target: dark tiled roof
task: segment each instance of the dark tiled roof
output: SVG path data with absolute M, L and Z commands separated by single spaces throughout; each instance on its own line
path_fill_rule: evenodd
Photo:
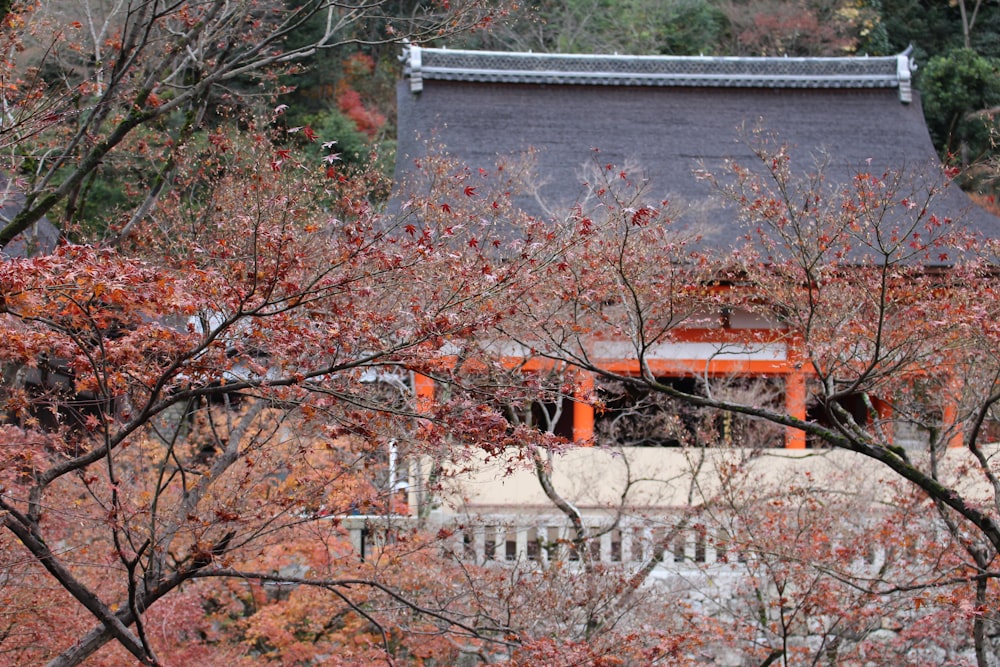
M 35 255 L 51 253 L 57 245 L 60 237 L 58 229 L 44 217 L 16 237 L 0 252 L 0 261 L 5 257 L 27 257 Z
M 474 168 L 492 168 L 498 157 L 535 150 L 541 198 L 550 211 L 573 203 L 583 192 L 581 184 L 596 162 L 630 166 L 647 176 L 654 190 L 652 195 L 692 207 L 687 219 L 720 241 L 734 239 L 734 214 L 713 202 L 708 184 L 694 176 L 698 168 L 718 172 L 728 157 L 752 165 L 753 157 L 743 138 L 753 127 L 764 127 L 790 146 L 794 163 L 805 170 L 823 155 L 828 163 L 827 180 L 832 184 L 847 182 L 859 170 L 901 169 L 916 174 L 937 174 L 940 169 L 916 95 L 910 104 L 901 100 L 902 77 L 887 87 L 865 86 L 862 77 L 881 71 L 889 82 L 889 63 L 897 73 L 906 54 L 898 58 L 812 59 L 627 58 L 460 52 L 421 50 L 423 81 L 418 93 L 409 81 L 401 82 L 397 91 L 399 139 L 396 176 L 403 175 L 426 149 L 422 141 L 432 139 Z M 683 84 L 636 85 L 617 80 L 630 76 L 621 72 L 603 77 L 601 68 L 610 63 L 621 69 L 634 60 L 651 73 L 655 66 L 695 77 L 696 64 L 709 62 L 730 67 L 729 80 L 688 78 Z M 950 187 L 938 201 L 940 215 L 964 219 L 970 227 L 1000 237 L 1000 220 L 975 206 L 957 187 Z M 810 86 L 783 84 L 790 66 L 814 75 Z M 560 80 L 579 70 L 579 62 L 591 63 L 587 76 L 601 78 L 599 85 L 582 78 L 567 84 Z M 773 70 L 772 83 L 749 86 L 738 70 L 755 71 L 760 79 Z M 518 203 L 533 213 L 544 214 L 546 209 L 527 197 Z M 554 64 L 561 63 L 565 71 L 546 80 Z M 824 85 L 820 72 L 833 72 Z M 518 78 L 531 71 L 536 79 Z
M 6 257 L 25 257 L 33 255 L 49 253 L 54 250 L 59 241 L 60 235 L 59 230 L 46 218 L 44 217 L 16 237 L 0 252 L 0 261 Z M 24 204 L 24 195 L 13 188 L 13 184 L 7 177 L 0 175 L 0 226 L 4 225 L 20 211 Z

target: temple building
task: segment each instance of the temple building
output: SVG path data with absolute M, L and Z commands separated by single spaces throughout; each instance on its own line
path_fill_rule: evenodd
M 737 245 L 745 235 L 732 208 L 724 207 L 700 172 L 718 173 L 730 161 L 751 165 L 755 159 L 749 137 L 756 131 L 775 134 L 800 170 L 823 169 L 825 188 L 840 189 L 860 172 L 903 171 L 914 189 L 941 187 L 933 202 L 939 215 L 961 221 L 969 230 L 990 237 L 1000 237 L 1000 219 L 973 204 L 957 186 L 946 182 L 924 120 L 918 92 L 910 84 L 914 66 L 907 52 L 888 57 L 814 58 L 752 58 L 534 54 L 435 49 L 409 46 L 405 53 L 405 76 L 398 86 L 397 182 L 404 181 L 430 147 L 441 147 L 472 169 L 492 170 L 499 159 L 530 153 L 537 176 L 534 189 L 515 201 L 520 208 L 542 219 L 563 215 L 583 197 L 596 164 L 624 165 L 649 183 L 651 198 L 679 205 L 678 228 L 695 230 L 703 242 L 719 249 Z M 614 417 L 620 402 L 644 397 L 626 396 L 608 400 L 598 413 L 585 401 L 568 401 L 555 432 L 575 440 L 609 447 L 573 449 L 553 464 L 552 482 L 585 515 L 605 526 L 614 510 L 645 517 L 691 503 L 689 490 L 711 486 L 703 476 L 728 455 L 721 450 L 698 460 L 708 465 L 692 474 L 692 456 L 669 437 L 646 432 L 644 442 L 602 441 L 601 418 Z M 734 308 L 703 325 L 679 331 L 646 357 L 655 376 L 689 392 L 694 377 L 765 379 L 789 413 L 803 419 L 822 419 L 809 397 L 810 369 L 787 337 L 775 334 L 781 325 Z M 510 474 L 497 462 L 468 470 L 434 501 L 448 516 L 478 516 L 485 527 L 465 541 L 474 557 L 527 557 L 548 515 L 551 526 L 565 525 L 530 470 Z M 755 464 L 762 478 L 775 481 L 809 468 L 819 475 L 870 470 L 850 452 L 831 450 L 810 462 L 807 437 L 799 430 L 788 428 L 756 431 L 757 442 L 730 441 L 731 450 L 747 447 L 766 452 Z M 603 367 L 621 374 L 639 373 L 638 363 L 628 345 L 608 340 L 595 343 L 594 355 Z M 904 420 L 896 420 L 895 444 L 920 446 L 920 432 L 907 433 Z M 628 540 L 622 532 L 603 535 L 602 554 L 616 554 Z M 421 505 L 420 482 L 427 469 L 411 471 L 411 506 Z M 677 547 L 678 560 L 698 553 L 696 534 Z M 417 376 L 415 391 L 426 396 L 436 390 L 429 380 Z M 512 516 L 535 519 L 500 536 Z M 842 405 L 863 420 L 868 406 Z M 636 469 L 649 473 L 640 485 L 630 480 Z M 947 404 L 941 418 L 949 420 Z
M 580 199 L 595 163 L 624 165 L 647 180 L 656 199 L 668 200 L 684 212 L 677 222 L 718 247 L 733 244 L 746 232 L 736 227 L 735 212 L 722 206 L 698 171 L 719 173 L 727 159 L 748 165 L 754 161 L 748 137 L 755 129 L 775 134 L 802 169 L 822 167 L 829 187 L 849 182 L 859 171 L 905 170 L 917 182 L 938 182 L 942 170 L 926 127 L 917 92 L 911 86 L 912 63 L 907 53 L 886 57 L 814 58 L 751 58 L 539 54 L 436 49 L 409 46 L 405 54 L 405 78 L 399 84 L 397 178 L 403 178 L 431 140 L 474 169 L 491 169 L 500 157 L 530 153 L 538 176 L 535 191 L 516 200 L 520 207 L 536 216 L 559 215 Z M 717 325 L 687 331 L 656 351 L 651 361 L 655 374 L 679 383 L 694 375 L 780 378 L 788 411 L 807 417 L 807 371 L 786 343 L 733 349 L 734 335 L 758 333 L 772 325 L 746 313 L 726 312 Z M 970 229 L 991 236 L 1000 235 L 1000 219 L 973 205 L 955 185 L 947 185 L 935 201 L 939 214 L 964 222 Z M 563 424 L 564 433 L 582 441 L 593 435 L 594 413 L 588 406 L 576 402 Z M 603 356 L 608 367 L 627 373 L 633 362 L 610 341 Z M 790 430 L 785 435 L 786 447 L 806 447 L 804 434 Z

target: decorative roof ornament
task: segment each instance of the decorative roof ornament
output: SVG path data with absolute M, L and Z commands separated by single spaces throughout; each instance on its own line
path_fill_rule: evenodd
M 412 93 L 421 92 L 424 79 L 479 82 L 635 86 L 746 87 L 782 88 L 899 88 L 900 102 L 909 103 L 912 99 L 910 49 L 896 56 L 878 57 L 755 57 L 655 56 L 588 55 L 458 50 L 428 48 L 407 44 L 403 56 Z
M 913 47 L 911 43 L 906 50 L 896 56 L 897 60 L 897 74 L 899 82 L 899 93 L 900 101 L 907 104 L 912 102 L 911 74 L 916 68 L 915 64 L 911 56 Z
M 403 49 L 400 59 L 404 65 L 404 76 L 410 77 L 410 83 L 411 91 L 415 93 L 421 92 L 423 88 L 422 69 L 422 54 L 423 50 L 420 46 L 413 45 L 407 40 L 403 40 Z

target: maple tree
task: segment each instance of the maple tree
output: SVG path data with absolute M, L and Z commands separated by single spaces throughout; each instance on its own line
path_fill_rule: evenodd
M 926 497 L 902 483 L 863 473 L 858 459 L 829 450 L 795 453 L 749 446 L 749 441 L 730 442 L 718 428 L 719 412 L 701 408 L 700 441 L 668 449 L 602 446 L 545 456 L 539 449 L 533 462 L 533 474 L 562 521 L 538 507 L 538 497 L 522 497 L 525 513 L 507 518 L 464 514 L 458 520 L 470 572 L 485 555 L 485 572 L 475 572 L 477 598 L 510 601 L 504 617 L 525 641 L 510 651 L 516 664 L 603 659 L 608 649 L 625 664 L 659 658 L 697 662 L 699 654 L 730 665 L 751 659 L 776 665 L 830 660 L 841 664 L 918 664 L 970 657 L 974 627 L 986 609 L 975 602 L 976 573 Z M 521 367 L 479 376 L 479 387 L 502 387 L 508 418 L 552 430 L 555 402 L 541 403 L 533 393 L 517 404 L 518 388 L 554 380 L 548 399 L 567 394 L 559 368 L 519 379 Z M 489 478 L 487 474 L 451 492 L 459 498 Z M 493 559 L 507 562 L 498 578 L 488 568 Z M 748 400 L 752 393 L 738 387 L 728 395 Z M 550 634 L 564 638 L 562 642 L 539 641 Z M 520 490 L 526 480 L 505 482 Z M 654 426 L 662 419 L 646 414 Z
M 174 179 L 179 152 L 208 139 L 212 130 L 238 131 L 239 114 L 260 110 L 260 101 L 276 104 L 274 95 L 289 89 L 280 77 L 295 72 L 298 63 L 317 54 L 335 52 L 353 43 L 393 43 L 409 38 L 419 41 L 485 25 L 508 9 L 503 3 L 484 0 L 418 3 L 406 8 L 384 0 L 341 3 L 317 0 L 300 3 L 230 3 L 221 1 L 206 3 L 160 3 L 152 2 L 16 4 L 4 18 L 5 36 L 9 42 L 3 67 L 6 112 L 2 127 L 5 169 L 20 176 L 15 187 L 25 197 L 22 205 L 0 230 L 0 247 L 47 214 L 67 234 L 81 241 L 104 229 L 94 219 L 113 212 L 102 224 L 111 226 L 107 240 L 119 238 L 153 210 Z M 320 23 L 323 29 L 306 40 L 299 39 L 306 27 Z M 106 211 L 109 200 L 120 199 L 120 211 Z M 125 179 L 124 193 L 113 191 L 113 183 Z M 382 26 L 379 34 L 366 33 L 370 25 Z
M 465 654 L 508 664 L 612 664 L 689 657 L 711 642 L 749 648 L 747 654 L 798 656 L 787 640 L 803 617 L 864 628 L 888 608 L 867 601 L 896 593 L 942 623 L 970 621 L 978 660 L 985 665 L 998 531 L 996 492 L 976 497 L 953 481 L 974 476 L 998 489 L 990 462 L 996 386 L 992 243 L 975 247 L 953 222 L 933 217 L 932 199 L 902 191 L 912 183 L 895 175 L 863 173 L 841 194 L 796 189 L 787 154 L 774 145 L 759 148 L 762 171 L 735 165 L 718 187 L 744 215 L 753 242 L 723 261 L 674 228 L 667 203 L 646 201 L 623 170 L 599 168 L 601 184 L 564 225 L 526 218 L 510 204 L 526 175 L 510 165 L 475 173 L 437 153 L 419 161 L 419 181 L 398 185 L 391 212 L 380 203 L 390 187 L 372 165 L 345 168 L 332 141 L 309 126 L 285 128 L 278 99 L 262 110 L 235 91 L 258 90 L 268 102 L 295 59 L 344 42 L 333 27 L 319 42 L 285 51 L 281 39 L 318 12 L 363 23 L 395 3 L 360 3 L 353 9 L 317 2 L 261 13 L 255 5 L 135 3 L 78 26 L 18 5 L 6 18 L 8 55 L 36 43 L 53 47 L 35 70 L 5 61 L 7 115 L 0 140 L 25 201 L 0 232 L 0 246 L 47 214 L 71 240 L 51 253 L 0 262 L 0 353 L 5 420 L 0 451 L 4 651 L 19 662 L 183 664 L 453 662 Z M 682 426 L 638 406 L 620 432 L 648 429 L 631 418 L 651 419 L 664 438 L 703 443 L 734 426 L 719 409 L 803 430 L 817 441 L 875 458 L 923 490 L 949 541 L 924 553 L 922 564 L 947 562 L 947 581 L 933 568 L 912 581 L 880 580 L 864 592 L 830 583 L 851 574 L 834 568 L 824 543 L 835 517 L 811 503 L 808 527 L 781 512 L 774 498 L 731 496 L 732 539 L 759 554 L 752 583 L 768 593 L 778 584 L 798 606 L 786 620 L 781 593 L 760 608 L 733 606 L 725 620 L 688 609 L 682 593 L 647 586 L 646 576 L 667 557 L 671 533 L 637 573 L 589 557 L 602 530 L 586 526 L 563 501 L 580 564 L 515 570 L 470 566 L 455 556 L 453 532 L 411 522 L 389 469 L 396 454 L 456 461 L 510 454 L 533 469 L 554 504 L 562 502 L 548 474 L 564 446 L 549 408 L 564 397 L 583 400 L 574 379 L 579 368 L 605 377 L 604 392 L 638 390 L 653 403 L 696 406 Z M 819 421 L 790 414 L 742 384 L 705 382 L 698 393 L 661 381 L 642 362 L 675 331 L 730 307 L 781 322 L 777 341 L 792 341 L 814 370 Z M 483 3 L 428 5 L 433 35 L 481 23 L 492 15 Z M 400 524 L 386 529 L 372 558 L 358 561 L 346 524 L 368 513 Z M 611 372 L 590 351 L 591 336 L 632 345 L 640 374 Z M 557 374 L 517 373 L 498 351 L 512 339 Z M 99 180 L 128 173 L 124 200 L 95 214 Z M 345 85 L 339 102 L 371 131 L 381 123 Z M 924 434 L 922 453 L 900 448 L 891 431 L 903 421 Z M 809 567 L 767 546 L 799 529 L 798 553 L 811 550 Z M 439 383 L 433 398 L 415 396 L 415 373 Z M 720 504 L 693 504 L 683 531 Z M 956 465 L 945 449 L 960 437 L 969 456 Z M 890 520 L 857 534 L 888 540 Z M 656 611 L 665 598 L 678 602 L 675 616 Z M 843 407 L 860 399 L 865 419 Z M 59 78 L 43 76 L 49 63 L 58 63 Z
M 63 244 L 50 253 L 0 262 L 4 412 L 2 504 L 4 567 L 19 584 L 6 596 L 4 650 L 22 660 L 75 665 L 86 659 L 121 661 L 125 652 L 144 665 L 194 659 L 217 632 L 200 623 L 201 640 L 177 646 L 186 629 L 170 614 L 195 614 L 213 596 L 201 580 L 233 578 L 322 589 L 375 625 L 348 589 L 367 586 L 455 630 L 462 620 L 408 601 L 368 570 L 353 577 L 322 563 L 355 561 L 337 517 L 375 507 L 386 514 L 401 511 L 397 492 L 373 484 L 368 469 L 393 439 L 416 430 L 413 404 L 390 395 L 368 376 L 396 375 L 408 387 L 410 371 L 433 362 L 452 336 L 466 336 L 491 322 L 521 274 L 516 265 L 500 266 L 482 251 L 497 234 L 451 221 L 497 216 L 504 192 L 472 198 L 462 169 L 428 163 L 432 183 L 392 217 L 378 211 L 378 195 L 389 190 L 377 169 L 342 169 L 331 138 L 297 127 L 308 143 L 324 144 L 323 159 L 308 160 L 274 127 L 282 105 L 262 115 L 246 104 L 231 119 L 225 105 L 243 104 L 227 87 L 259 73 L 263 94 L 288 64 L 316 49 L 342 45 L 341 24 L 383 15 L 389 3 L 314 3 L 265 11 L 251 3 L 127 3 L 67 25 L 20 6 L 6 16 L 5 35 L 18 47 L 34 38 L 51 47 L 46 56 L 64 67 L 62 79 L 27 78 L 6 90 L 6 166 L 24 176 L 10 182 L 25 198 L 0 233 L 3 245 L 48 213 L 69 239 L 105 241 L 104 246 Z M 104 212 L 112 223 L 106 234 L 82 207 L 92 180 L 119 158 L 131 162 L 127 205 Z M 398 31 L 460 30 L 491 15 L 485 2 L 427 6 Z M 332 20 L 320 43 L 284 51 L 282 38 L 319 11 Z M 300 569 L 271 568 L 286 541 L 314 547 Z M 420 419 L 441 424 L 475 419 L 456 398 Z M 35 602 L 54 582 L 60 590 L 47 596 L 66 618 L 45 615 Z M 480 432 L 490 446 L 509 437 L 473 420 L 467 433 Z M 389 632 L 373 632 L 371 651 L 384 656 L 390 647 Z M 7 80 L 40 72 L 5 61 Z M 53 38 L 52 30 L 86 35 L 86 39 Z M 239 654 L 236 648 L 214 654 L 220 662 Z
M 471 452 L 516 453 L 546 481 L 547 453 L 568 444 L 554 435 L 554 412 L 539 421 L 536 406 L 579 395 L 568 365 L 553 365 L 551 376 L 496 358 L 496 327 L 508 331 L 529 313 L 546 315 L 539 333 L 589 332 L 556 313 L 572 301 L 547 301 L 544 292 L 575 267 L 589 290 L 614 283 L 606 261 L 624 270 L 621 242 L 636 244 L 636 264 L 650 284 L 634 296 L 674 298 L 623 321 L 606 299 L 607 312 L 577 311 L 603 328 L 660 317 L 703 318 L 706 304 L 719 305 L 719 290 L 686 283 L 691 274 L 710 282 L 719 265 L 684 270 L 682 259 L 697 257 L 696 238 L 678 238 L 654 208 L 616 205 L 613 219 L 626 224 L 615 238 L 595 217 L 568 232 L 517 215 L 509 200 L 520 172 L 475 173 L 438 154 L 421 160 L 422 180 L 407 185 L 398 215 L 380 215 L 367 197 L 380 177 L 354 178 L 314 167 L 260 133 L 234 138 L 180 166 L 183 178 L 159 204 L 159 218 L 118 250 L 66 245 L 51 255 L 4 262 L 4 358 L 22 377 L 4 386 L 11 424 L 5 427 L 4 523 L 27 547 L 5 543 L 4 566 L 22 582 L 9 599 L 10 647 L 27 661 L 120 663 L 127 652 L 148 663 L 270 661 L 287 664 L 334 654 L 342 665 L 394 660 L 446 664 L 469 653 L 500 663 L 649 661 L 650 656 L 686 657 L 722 646 L 794 660 L 804 648 L 788 644 L 806 618 L 840 619 L 825 637 L 849 636 L 904 601 L 870 602 L 897 594 L 934 623 L 978 622 L 977 584 L 984 569 L 959 558 L 942 571 L 926 565 L 982 547 L 957 523 L 950 542 L 929 546 L 916 574 L 859 592 L 835 578 L 853 574 L 832 566 L 859 553 L 827 549 L 839 517 L 812 500 L 810 519 L 794 525 L 775 498 L 731 497 L 731 543 L 758 554 L 753 582 L 765 593 L 779 580 L 785 592 L 767 603 L 767 622 L 756 626 L 757 606 L 731 604 L 726 617 L 689 607 L 690 593 L 652 585 L 623 565 L 609 566 L 588 557 L 603 528 L 584 527 L 574 538 L 581 560 L 510 570 L 468 565 L 450 555 L 451 531 L 424 534 L 401 521 L 396 540 L 359 563 L 342 526 L 353 511 L 390 517 L 405 511 L 391 485 L 377 483 L 371 472 L 393 439 L 409 453 L 463 461 Z M 702 406 L 699 427 L 672 433 L 704 443 L 721 434 L 714 408 L 741 410 L 787 425 L 766 392 L 716 384 L 710 397 L 663 391 L 654 379 L 613 374 L 614 387 L 637 386 Z M 40 620 L 34 599 L 51 576 L 65 586 L 61 606 L 79 611 L 67 619 Z M 925 375 L 897 382 L 913 414 L 934 386 Z M 442 389 L 420 406 L 409 394 L 409 371 L 435 378 Z M 717 496 L 673 527 L 679 531 L 725 517 Z M 662 253 L 666 242 L 678 261 L 671 273 L 642 263 L 643 253 Z M 924 635 L 911 634 L 881 646 L 888 664 Z M 80 640 L 72 647 L 37 640 L 44 623 Z M 954 435 L 927 411 L 924 424 L 938 447 Z M 842 360 L 843 347 L 816 335 L 818 359 Z M 672 552 L 670 533 L 644 565 L 646 576 Z M 873 654 L 872 643 L 841 640 L 840 655 Z M 859 533 L 884 543 L 895 517 Z M 804 531 L 788 553 L 774 549 L 775 536 Z M 777 279 L 760 285 L 778 296 L 794 287 Z M 782 600 L 796 600 L 796 613 L 782 620 Z M 878 377 L 887 384 L 896 376 L 894 366 Z M 615 191 L 628 180 L 613 169 Z M 803 425 L 822 435 L 835 426 Z M 808 564 L 794 557 L 815 548 Z M 712 450 L 689 446 L 696 459 Z M 761 647 L 755 626 L 768 635 Z
M 725 489 L 711 519 L 730 567 L 740 572 L 734 596 L 717 598 L 721 610 L 715 613 L 730 638 L 726 641 L 771 664 L 832 663 L 915 664 L 958 658 L 963 652 L 962 639 L 970 636 L 973 619 L 970 585 L 959 547 L 936 531 L 935 509 L 921 494 L 899 482 L 840 470 L 831 474 L 801 473 L 792 466 L 780 480 L 768 479 L 763 467 L 743 471 Z
M 774 2 L 765 0 L 752 3 L 735 2 L 723 3 L 723 10 L 729 22 L 732 38 L 727 50 L 732 53 L 781 56 L 836 55 L 877 50 L 884 45 L 878 43 L 882 9 L 869 2 L 831 2 L 810 0 L 793 2 Z
M 966 583 L 976 582 L 974 636 L 979 664 L 988 664 L 985 627 L 994 613 L 987 594 L 1000 541 L 997 483 L 993 460 L 994 407 L 998 399 L 995 329 L 996 243 L 935 212 L 935 202 L 944 179 L 926 174 L 859 169 L 852 181 L 833 187 L 825 183 L 822 163 L 798 173 L 787 148 L 764 132 L 748 139 L 758 161 L 750 164 L 729 163 L 722 174 L 704 174 L 731 205 L 746 231 L 745 244 L 721 256 L 673 224 L 667 203 L 647 200 L 644 182 L 609 164 L 590 185 L 594 197 L 574 210 L 563 229 L 578 240 L 550 269 L 547 281 L 520 303 L 518 317 L 502 321 L 503 332 L 542 359 L 569 364 L 645 394 L 660 394 L 697 406 L 745 415 L 804 432 L 815 446 L 845 449 L 866 456 L 916 486 L 937 507 L 938 519 L 964 553 Z M 715 327 L 721 312 L 746 312 L 773 324 L 765 331 L 746 332 L 742 345 L 784 344 L 809 371 L 810 414 L 794 414 L 785 405 L 735 398 L 713 391 L 710 381 L 684 388 L 658 377 L 653 370 L 657 347 L 677 341 L 685 328 Z M 618 340 L 617 355 L 632 361 L 632 372 L 607 364 L 606 340 Z
M 472 336 L 495 321 L 529 282 L 536 251 L 520 239 L 501 236 L 487 218 L 505 214 L 504 192 L 479 183 L 471 197 L 470 173 L 445 159 L 426 161 L 428 191 L 415 191 L 397 215 L 378 214 L 368 195 L 380 186 L 378 172 L 347 178 L 333 170 L 297 163 L 291 150 L 272 145 L 264 132 L 231 137 L 177 165 L 180 176 L 136 241 L 114 249 L 62 244 L 54 253 L 0 263 L 3 304 L 2 358 L 12 372 L 4 386 L 3 525 L 21 544 L 35 586 L 44 585 L 40 567 L 72 598 L 94 627 L 78 631 L 73 646 L 23 645 L 58 664 L 77 664 L 113 639 L 143 664 L 156 664 L 172 643 L 148 629 L 157 604 L 195 604 L 191 580 L 221 577 L 321 589 L 358 611 L 349 588 L 366 584 L 389 596 L 392 589 L 372 572 L 350 578 L 329 563 L 355 561 L 337 517 L 358 513 L 402 513 L 395 489 L 374 486 L 368 466 L 395 440 L 405 439 L 409 455 L 431 450 L 444 457 L 437 432 L 463 432 L 462 447 L 494 449 L 534 438 L 528 429 L 512 431 L 459 389 L 418 413 L 409 397 L 410 371 L 431 372 L 449 356 L 450 339 Z M 520 260 L 501 262 L 483 250 L 502 243 L 523 246 Z M 440 606 L 434 617 L 473 636 L 481 631 Z M 34 625 L 31 585 L 12 623 Z M 372 380 L 394 376 L 404 396 Z M 388 650 L 389 636 L 375 632 L 376 653 Z M 308 558 L 289 555 L 288 544 L 311 552 Z M 429 614 L 413 597 L 407 609 Z M 376 613 L 358 612 L 371 623 Z

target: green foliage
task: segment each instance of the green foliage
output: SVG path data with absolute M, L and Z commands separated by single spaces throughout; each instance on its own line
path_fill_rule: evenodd
M 946 2 L 928 2 L 924 0 L 882 0 L 883 22 L 886 27 L 890 48 L 896 52 L 903 51 L 910 43 L 914 45 L 916 60 L 926 62 L 928 55 L 940 54 L 962 46 L 962 33 L 960 19 L 956 11 L 953 12 Z
M 963 47 L 963 31 L 960 11 L 956 3 L 937 0 L 881 0 L 882 19 L 885 26 L 890 48 L 894 52 L 901 51 L 911 44 L 915 47 L 915 56 L 919 62 Z M 970 37 L 972 48 L 982 55 L 989 57 L 1000 57 L 1000 6 L 993 2 L 984 2 L 980 8 Z
M 319 112 L 292 118 L 295 126 L 299 125 L 311 127 L 317 137 L 315 141 L 304 143 L 304 151 L 318 161 L 329 155 L 330 151 L 323 148 L 322 143 L 336 141 L 335 152 L 340 154 L 340 159 L 344 164 L 357 165 L 366 162 L 370 147 L 368 137 L 356 127 L 355 123 L 336 108 L 329 108 Z
M 129 150 L 108 156 L 82 180 L 80 184 L 69 192 L 67 197 L 57 204 L 48 215 L 49 220 L 58 221 L 62 235 L 70 241 L 80 243 L 92 242 L 105 236 L 107 230 L 128 217 L 128 211 L 140 204 L 156 174 L 157 165 L 165 158 L 164 145 L 170 141 L 160 134 L 162 127 L 153 132 L 144 127 L 135 132 L 135 143 L 130 142 Z M 28 182 L 37 177 L 41 161 L 37 153 L 25 152 L 18 174 Z M 55 173 L 58 180 L 66 179 L 71 172 L 71 166 L 65 166 Z M 27 143 L 19 147 L 30 151 L 33 147 Z M 45 140 L 49 134 L 43 133 L 38 136 Z
M 885 16 L 882 0 L 863 0 L 858 3 L 860 11 L 867 11 L 870 19 L 862 25 L 858 32 L 858 43 L 856 53 L 874 56 L 889 55 L 903 51 L 906 47 L 895 49 L 891 43 L 888 30 L 884 20 Z
M 883 23 L 881 0 L 575 0 L 531 0 L 526 16 L 489 34 L 475 34 L 454 45 L 463 47 L 572 53 L 612 53 L 682 55 L 769 55 L 834 56 L 852 53 L 883 54 L 891 51 L 886 27 Z
M 729 23 L 724 13 L 706 0 L 672 0 L 666 3 L 653 0 L 627 0 L 623 2 L 600 2 L 604 20 L 595 25 L 593 32 L 576 35 L 578 46 L 586 46 L 582 38 L 587 37 L 604 41 L 602 50 L 626 53 L 678 55 L 716 54 L 729 29 Z M 587 9 L 588 2 L 576 2 L 577 8 Z
M 729 29 L 729 22 L 723 11 L 703 0 L 678 0 L 662 7 L 661 12 L 659 53 L 679 55 L 718 54 L 718 49 Z
M 141 182 L 140 178 L 133 169 L 133 165 L 121 165 L 121 167 L 104 167 L 94 171 L 84 184 L 79 200 L 79 208 L 74 211 L 67 211 L 64 219 L 69 218 L 64 225 L 65 231 L 72 238 L 86 239 L 99 238 L 123 211 L 135 206 L 141 199 L 135 189 L 130 193 L 126 184 Z
M 990 151 L 990 128 L 993 123 L 981 111 L 1000 104 L 1000 61 L 978 55 L 974 50 L 958 49 L 931 59 L 920 74 L 919 81 L 923 96 L 923 106 L 932 138 L 945 159 L 959 159 L 964 166 L 978 159 Z
M 490 33 L 477 33 L 468 35 L 455 45 L 470 48 L 515 49 L 567 53 L 625 53 L 643 55 L 663 54 L 670 55 L 720 54 L 720 46 L 725 43 L 730 29 L 729 22 L 720 4 L 711 0 L 531 0 L 519 20 L 504 26 L 498 26 Z
M 313 55 L 301 59 L 296 70 L 281 80 L 292 91 L 282 98 L 293 110 L 311 113 L 326 113 L 327 108 L 336 103 L 339 83 L 346 81 L 361 93 L 366 104 L 372 105 L 391 121 L 395 106 L 395 82 L 400 75 L 399 46 L 396 42 L 385 40 L 387 35 L 403 35 L 419 24 L 419 18 L 434 11 L 435 3 L 424 0 L 381 0 L 371 6 L 378 5 L 378 11 L 363 22 L 352 21 L 344 22 L 332 39 L 343 44 L 342 48 L 317 50 Z M 292 48 L 312 43 L 322 36 L 327 27 L 325 13 L 320 12 L 288 35 L 288 47 Z M 366 71 L 359 71 L 358 60 L 372 64 Z M 391 130 L 395 125 L 391 122 L 386 130 Z M 285 2 L 290 6 L 294 4 L 289 0 Z
M 965 49 L 962 18 L 958 3 L 933 0 L 880 0 L 882 19 L 890 53 L 901 51 L 911 44 L 914 48 L 913 57 L 922 67 L 917 71 L 916 84 L 922 93 L 924 114 L 935 146 L 943 158 L 963 167 L 961 181 L 964 188 L 982 191 L 987 183 L 995 180 L 995 168 L 988 167 L 994 150 L 989 133 L 996 125 L 984 115 L 975 113 L 998 104 L 997 64 L 1000 60 L 1000 3 L 982 2 L 969 32 L 971 50 Z M 975 2 L 967 2 L 966 7 L 970 12 Z

